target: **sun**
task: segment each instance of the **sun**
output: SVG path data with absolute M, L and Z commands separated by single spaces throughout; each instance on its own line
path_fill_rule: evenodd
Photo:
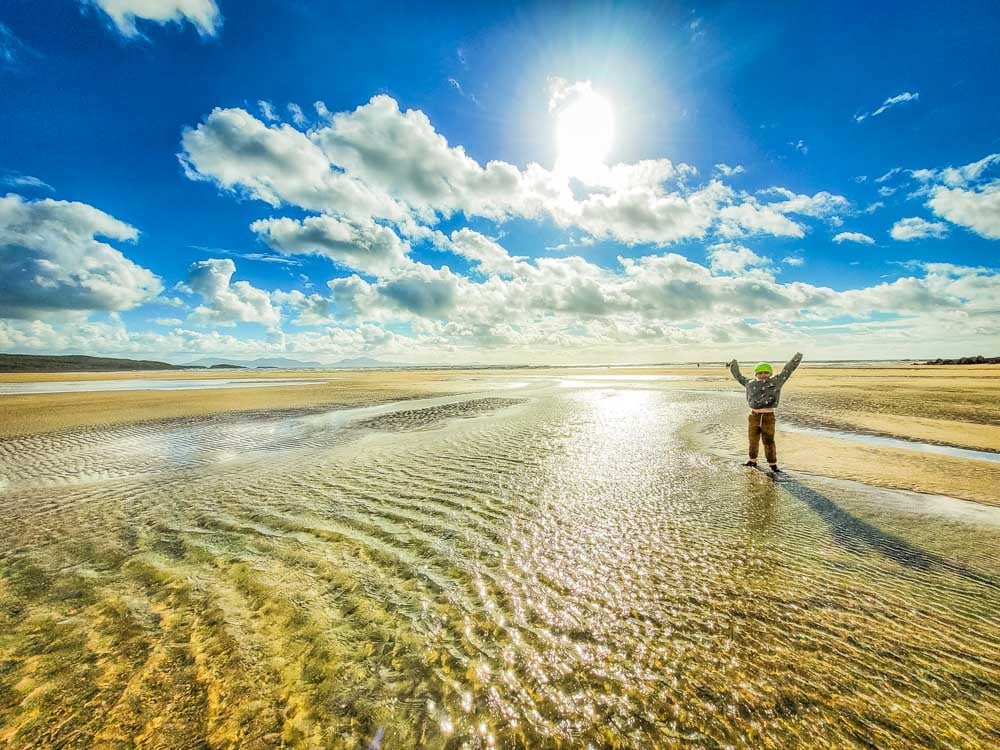
M 605 160 L 611 148 L 614 132 L 614 116 L 612 108 L 608 100 L 588 88 L 575 96 L 558 110 L 556 132 L 558 152 L 556 170 L 565 174 L 585 181 L 598 175 L 605 167 Z

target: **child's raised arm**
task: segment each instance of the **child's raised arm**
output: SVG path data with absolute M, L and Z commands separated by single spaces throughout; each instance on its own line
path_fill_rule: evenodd
M 788 379 L 801 362 L 803 355 L 800 353 L 796 353 L 788 363 L 787 362 L 781 372 L 774 378 L 782 383 Z
M 732 375 L 741 385 L 746 386 L 747 382 L 747 378 L 740 372 L 739 366 L 737 361 L 735 358 L 729 362 L 727 366 Z

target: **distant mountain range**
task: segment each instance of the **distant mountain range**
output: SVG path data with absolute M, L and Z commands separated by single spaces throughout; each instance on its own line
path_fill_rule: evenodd
M 256 368 L 267 367 L 286 369 L 317 368 L 326 366 L 319 362 L 313 361 L 302 361 L 278 357 L 260 358 L 253 360 L 242 360 L 222 358 L 202 358 L 189 363 L 184 366 L 193 367 L 212 367 L 216 365 L 226 365 L 236 367 Z
M 304 361 L 279 357 L 260 358 L 253 360 L 241 360 L 221 358 L 202 358 L 186 364 L 176 365 L 161 361 L 98 357 L 79 355 L 37 355 L 0 353 L 0 372 L 55 372 L 177 370 L 192 368 L 204 369 L 249 368 L 303 369 L 310 368 L 322 368 L 368 369 L 401 367 L 396 363 L 386 362 L 367 357 L 347 358 L 331 364 L 325 364 L 315 361 Z
M 356 369 L 371 368 L 376 368 L 399 367 L 399 364 L 386 362 L 367 357 L 358 357 L 341 360 L 329 366 L 336 368 L 352 368 Z
M 202 358 L 189 363 L 185 366 L 194 367 L 215 367 L 222 365 L 234 367 L 295 369 L 310 368 L 341 368 L 354 369 L 377 368 L 399 367 L 400 365 L 367 357 L 361 357 L 344 359 L 331 364 L 326 364 L 315 361 L 302 361 L 293 359 L 277 357 L 271 357 L 252 360 L 243 360 L 220 358 Z
M 165 370 L 175 370 L 184 368 L 158 361 L 95 357 L 78 355 L 56 355 L 0 354 L 0 372 L 65 372 L 110 371 Z

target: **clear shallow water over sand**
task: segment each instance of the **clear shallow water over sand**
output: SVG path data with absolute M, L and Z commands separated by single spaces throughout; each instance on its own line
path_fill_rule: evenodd
M 337 412 L 175 421 L 5 440 L 0 449 L 0 740 L 12 747 L 113 746 L 367 747 L 381 729 L 382 747 L 789 747 L 793 746 L 990 747 L 1000 725 L 1000 533 L 994 508 L 965 513 L 951 500 L 906 504 L 906 495 L 793 474 L 779 484 L 696 442 L 699 424 L 723 422 L 743 430 L 743 409 L 735 400 L 662 388 L 654 381 L 602 381 L 535 383 L 521 388 Z

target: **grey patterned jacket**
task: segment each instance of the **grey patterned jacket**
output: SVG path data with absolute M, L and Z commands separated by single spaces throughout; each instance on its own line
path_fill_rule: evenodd
M 741 374 L 737 361 L 733 359 L 729 364 L 729 369 L 734 378 L 746 388 L 746 398 L 751 409 L 772 409 L 777 407 L 779 403 L 781 388 L 801 362 L 802 354 L 797 352 L 793 357 L 784 367 L 780 373 L 761 382 L 755 378 L 748 378 Z

